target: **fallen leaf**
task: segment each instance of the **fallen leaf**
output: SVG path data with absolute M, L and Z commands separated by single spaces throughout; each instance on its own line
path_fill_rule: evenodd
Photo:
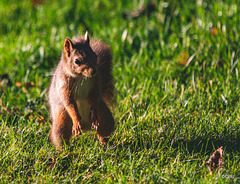
M 22 85 L 22 83 L 21 82 L 16 82 L 15 87 L 16 85 L 19 89 Z
M 213 35 L 217 35 L 218 33 L 218 29 L 214 27 L 210 29 L 210 34 Z
M 222 149 L 223 147 L 222 146 L 216 150 L 205 164 L 208 169 L 212 175 L 218 168 L 218 172 L 220 172 L 222 169 L 222 163 L 223 149 Z

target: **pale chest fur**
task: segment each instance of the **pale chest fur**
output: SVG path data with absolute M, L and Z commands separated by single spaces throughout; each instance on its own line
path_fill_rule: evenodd
M 89 110 L 88 97 L 89 93 L 93 86 L 93 79 L 88 79 L 84 80 L 79 80 L 76 85 L 74 90 L 74 96 L 78 109 L 79 113 L 81 117 L 81 125 L 83 129 L 90 129 L 91 127 L 90 111 Z

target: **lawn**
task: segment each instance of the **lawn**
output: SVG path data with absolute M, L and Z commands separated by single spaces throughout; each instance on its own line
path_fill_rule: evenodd
M 160 0 L 153 3 L 152 8 L 147 8 L 150 1 L 69 0 L 35 0 L 13 1 L 1 0 L 0 5 L 0 161 L 0 183 L 165 183 L 213 183 L 240 182 L 240 39 L 240 1 L 236 0 Z M 51 124 L 47 96 L 51 77 L 61 55 L 64 39 L 84 34 L 88 30 L 90 38 L 97 37 L 110 45 L 113 52 L 113 68 L 116 101 L 111 109 L 116 123 L 116 128 L 107 146 L 101 146 L 96 137 L 96 132 L 84 132 L 79 138 L 73 137 L 70 146 L 61 151 L 56 151 L 48 139 Z M 222 171 L 211 174 L 204 164 L 218 147 L 223 146 L 223 162 Z M 143 12 L 141 7 L 146 7 Z

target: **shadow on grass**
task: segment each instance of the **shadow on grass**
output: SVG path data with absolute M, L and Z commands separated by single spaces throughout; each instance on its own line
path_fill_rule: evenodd
M 210 154 L 218 148 L 222 146 L 223 146 L 224 151 L 228 152 L 229 153 L 240 152 L 240 146 L 239 148 L 240 138 L 240 134 L 238 133 L 234 134 L 229 134 L 225 135 L 222 137 L 211 136 L 205 137 L 199 137 L 195 139 L 189 140 L 183 140 L 185 139 L 175 141 L 172 145 L 173 148 L 180 148 L 180 150 L 182 146 L 185 147 L 186 150 L 191 153 L 201 152 L 203 151 L 208 154 Z
M 173 125 L 172 126 L 170 122 L 168 125 L 164 125 L 162 132 L 160 131 L 161 127 L 155 127 L 156 130 L 149 131 L 147 126 L 143 131 L 137 131 L 132 136 L 130 132 L 129 135 L 125 135 L 123 140 L 120 144 L 116 145 L 119 149 L 129 149 L 131 152 L 136 153 L 141 151 L 150 150 L 157 150 L 161 151 L 165 150 L 168 151 L 172 150 L 189 153 L 191 155 L 197 153 L 208 155 L 213 153 L 219 147 L 223 146 L 224 151 L 230 154 L 230 157 L 235 157 L 234 153 L 235 154 L 240 153 L 240 149 L 239 145 L 240 141 L 240 134 L 239 130 L 234 130 L 230 129 L 222 132 L 218 136 L 218 132 L 211 132 L 203 134 L 203 136 L 193 135 L 197 133 L 192 133 L 191 137 L 189 138 L 180 132 L 179 131 L 180 127 L 176 128 L 172 127 L 178 125 Z

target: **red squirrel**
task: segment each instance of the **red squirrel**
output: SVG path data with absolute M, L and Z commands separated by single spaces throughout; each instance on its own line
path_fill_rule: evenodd
M 86 130 L 97 129 L 97 136 L 100 142 L 105 145 L 114 129 L 114 120 L 112 114 L 107 105 L 111 105 L 113 101 L 113 88 L 114 90 L 112 71 L 112 54 L 109 46 L 97 39 L 89 40 L 88 32 L 87 31 L 84 37 L 78 37 L 75 39 L 65 39 L 61 58 L 57 66 L 52 79 L 49 91 L 49 102 L 51 114 L 52 124 L 50 135 L 50 141 L 58 149 L 62 147 L 64 142 L 68 144 L 72 134 L 79 135 L 82 130 Z

